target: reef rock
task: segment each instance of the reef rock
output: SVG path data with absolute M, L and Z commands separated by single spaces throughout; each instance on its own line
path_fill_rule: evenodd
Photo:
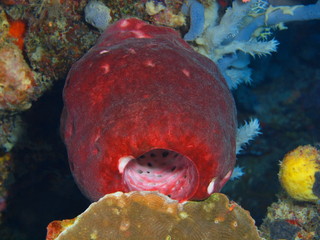
M 15 43 L 16 39 L 10 35 L 10 26 L 4 11 L 0 6 L 0 80 L 0 114 L 1 116 L 8 112 L 15 113 L 22 111 L 31 107 L 31 101 L 34 100 L 36 93 L 36 82 L 34 74 L 26 62 L 21 50 Z
M 317 204 L 305 202 L 299 202 L 291 198 L 285 194 L 281 193 L 277 202 L 274 202 L 268 209 L 267 215 L 262 224 L 260 228 L 262 236 L 268 239 L 280 239 L 297 240 L 295 239 L 304 240 L 309 240 L 320 239 L 320 206 Z

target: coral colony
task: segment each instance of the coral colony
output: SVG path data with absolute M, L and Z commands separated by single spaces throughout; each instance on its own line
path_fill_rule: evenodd
M 61 221 L 53 221 L 48 227 L 48 231 L 47 240 L 68 240 L 72 239 L 83 240 L 92 239 L 103 240 L 107 239 L 118 240 L 124 240 L 128 239 L 137 240 L 213 240 L 220 240 L 224 239 L 231 240 L 261 240 L 253 220 L 250 216 L 249 212 L 243 209 L 235 203 L 229 201 L 225 195 L 218 193 L 212 195 L 204 201 L 198 202 L 187 202 L 183 204 L 168 198 L 167 196 L 153 192 L 131 192 L 126 194 L 118 192 L 114 194 L 106 195 L 97 202 L 92 204 L 85 212 L 74 219 Z
M 112 214 L 119 217 L 115 226 L 106 219 L 106 226 L 97 229 L 93 225 L 85 235 L 100 238 L 113 232 L 117 239 L 134 239 L 136 234 L 145 239 L 140 230 L 139 216 L 134 219 L 134 213 L 128 214 L 129 208 L 124 211 L 120 209 L 126 206 L 127 196 L 139 195 L 166 199 L 163 195 L 143 191 L 157 191 L 186 204 L 181 209 L 191 203 L 186 200 L 204 199 L 211 195 L 210 199 L 219 199 L 219 195 L 211 194 L 219 190 L 231 176 L 234 167 L 232 154 L 238 153 L 244 145 L 259 133 L 259 122 L 254 118 L 236 131 L 233 124 L 232 103 L 224 89 L 224 81 L 209 60 L 205 61 L 169 29 L 149 25 L 137 19 L 129 18 L 108 26 L 94 47 L 74 65 L 69 73 L 64 91 L 65 108 L 62 117 L 62 130 L 69 154 L 71 169 L 79 186 L 90 199 L 97 200 L 107 193 L 112 193 L 101 199 L 76 220 L 77 225 L 70 222 L 63 228 L 63 222 L 54 222 L 49 225 L 47 239 L 67 239 L 69 235 L 81 239 L 87 238 L 78 234 L 77 226 L 82 229 L 80 222 L 85 225 L 90 212 L 98 212 L 94 208 L 105 201 L 108 206 L 115 204 Z M 320 17 L 319 2 L 313 5 L 303 6 L 272 6 L 264 1 L 252 1 L 246 4 L 235 0 L 222 17 L 218 13 L 219 7 L 216 2 L 204 5 L 196 1 L 186 1 L 181 10 L 190 17 L 190 28 L 183 38 L 187 41 L 192 42 L 194 49 L 216 63 L 231 90 L 242 82 L 250 82 L 249 56 L 259 56 L 269 54 L 276 51 L 277 41 L 271 38 L 270 28 L 284 29 L 284 22 L 316 19 Z M 151 235 L 147 234 L 146 239 L 206 239 L 202 232 L 195 227 L 189 233 L 185 233 L 189 227 L 183 227 L 190 215 L 186 210 L 177 214 L 181 219 L 178 226 L 168 226 Z M 228 214 L 214 218 L 213 223 L 226 227 L 232 237 L 237 235 L 235 231 L 239 226 L 236 220 L 228 224 L 227 218 Z M 214 109 L 221 109 L 212 114 L 206 101 L 211 101 L 207 94 L 210 89 L 219 89 L 213 104 L 209 104 Z M 220 135 L 217 139 L 213 139 L 200 130 Z M 129 206 L 140 206 L 135 197 L 129 201 Z M 171 213 L 176 211 L 171 208 L 165 210 L 157 207 L 157 213 L 165 211 Z M 241 168 L 236 168 L 233 179 L 242 174 Z M 211 218 L 207 218 L 200 225 L 210 226 Z M 140 191 L 127 195 L 114 191 Z M 141 60 L 137 63 L 131 60 L 138 54 Z M 100 26 L 96 20 L 93 13 L 90 21 Z M 217 145 L 210 145 L 211 140 L 220 141 Z M 245 234 L 241 239 L 255 239 Z M 193 82 L 198 75 L 203 80 Z M 229 110 L 230 115 L 218 115 Z M 93 80 L 96 87 L 88 87 Z M 153 208 L 151 197 L 148 201 Z M 255 238 L 260 238 L 254 230 Z M 169 68 L 171 76 L 166 75 Z M 154 213 L 147 219 L 153 219 Z M 169 204 L 174 200 L 167 199 Z M 225 146 L 230 153 L 224 151 Z M 193 203 L 199 207 L 201 203 Z M 205 205 L 202 209 L 209 210 Z M 209 118 L 212 124 L 206 122 Z M 163 186 L 163 176 L 166 180 Z M 211 86 L 210 81 L 216 82 Z

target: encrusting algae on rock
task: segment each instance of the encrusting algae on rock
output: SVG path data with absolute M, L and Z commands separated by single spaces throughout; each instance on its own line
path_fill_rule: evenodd
M 277 239 L 300 240 L 311 240 L 320 239 L 320 217 L 319 213 L 320 209 L 318 204 L 315 204 L 307 202 L 298 202 L 293 199 L 287 195 L 283 193 L 281 193 L 277 202 L 274 202 L 268 209 L 267 215 L 263 221 L 263 224 L 260 226 L 261 236 L 269 240 L 270 239 Z
M 15 144 L 20 134 L 21 129 L 20 118 L 17 114 L 30 108 L 32 102 L 40 95 L 39 87 L 34 73 L 29 66 L 25 59 L 21 48 L 23 44 L 22 40 L 18 38 L 20 34 L 24 34 L 21 32 L 13 31 L 12 24 L 8 19 L 4 10 L 0 5 L 0 149 L 6 152 L 10 151 Z
M 234 202 L 230 202 L 225 195 L 218 193 L 211 195 L 207 200 L 199 202 L 189 202 L 181 203 L 157 192 L 141 192 L 119 193 L 107 194 L 97 202 L 91 204 L 87 210 L 70 222 L 60 221 L 54 221 L 47 226 L 48 232 L 46 240 L 104 240 L 113 239 L 142 240 L 146 239 L 151 240 L 192 240 L 196 239 L 203 240 L 233 240 L 245 239 L 252 240 L 261 240 L 254 224 L 254 220 L 250 217 L 249 212 L 243 209 Z
M 30 109 L 33 102 L 37 100 L 43 93 L 50 89 L 54 82 L 59 79 L 63 79 L 72 63 L 84 53 L 94 42 L 98 34 L 90 32 L 89 28 L 85 23 L 81 21 L 83 9 L 86 3 L 86 0 L 76 1 L 70 0 L 66 1 L 2 1 L 0 5 L 0 149 L 8 153 L 14 146 L 23 129 L 21 127 L 19 114 L 23 111 Z M 5 126 L 1 125 L 5 122 Z

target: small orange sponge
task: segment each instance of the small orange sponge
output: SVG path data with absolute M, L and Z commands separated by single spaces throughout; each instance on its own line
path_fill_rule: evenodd
M 301 201 L 317 202 L 320 198 L 320 152 L 316 148 L 309 145 L 304 146 L 300 146 L 295 149 L 287 154 L 285 156 L 280 166 L 279 179 L 282 186 L 290 196 L 296 200 Z
M 24 44 L 24 37 L 26 30 L 26 25 L 24 21 L 20 20 L 16 20 L 14 21 L 10 21 L 9 34 L 11 37 L 15 38 L 14 44 L 15 43 L 22 51 Z

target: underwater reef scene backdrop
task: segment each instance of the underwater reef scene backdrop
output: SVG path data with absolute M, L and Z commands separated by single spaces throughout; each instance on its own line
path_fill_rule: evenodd
M 0 0 L 0 240 L 123 239 L 204 239 L 270 239 L 305 240 L 320 239 L 320 127 L 320 1 L 313 0 L 76 0 Z

